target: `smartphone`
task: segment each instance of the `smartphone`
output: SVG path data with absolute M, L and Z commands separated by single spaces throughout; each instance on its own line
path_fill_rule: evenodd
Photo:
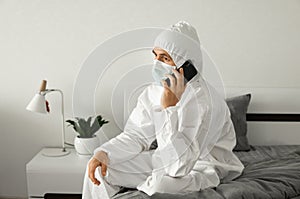
M 183 68 L 184 76 L 184 80 L 185 84 L 189 81 L 198 73 L 196 68 L 195 67 L 191 62 L 190 60 L 187 60 L 182 66 L 177 69 L 178 72 L 181 69 L 179 68 Z M 165 81 L 167 82 L 168 86 L 170 86 L 170 80 L 168 77 Z M 172 75 L 175 77 L 175 76 L 173 73 Z

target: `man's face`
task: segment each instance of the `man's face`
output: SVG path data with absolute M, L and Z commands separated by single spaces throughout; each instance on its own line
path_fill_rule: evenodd
M 169 65 L 174 66 L 175 66 L 175 64 L 173 60 L 169 54 L 164 50 L 160 48 L 156 47 L 152 50 L 152 51 L 155 57 L 153 58 L 156 59 Z

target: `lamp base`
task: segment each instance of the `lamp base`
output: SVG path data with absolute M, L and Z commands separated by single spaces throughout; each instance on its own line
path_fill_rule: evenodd
M 61 148 L 45 148 L 42 153 L 42 155 L 49 157 L 56 157 L 65 156 L 71 153 L 69 152 L 71 151 L 63 151 L 63 149 Z

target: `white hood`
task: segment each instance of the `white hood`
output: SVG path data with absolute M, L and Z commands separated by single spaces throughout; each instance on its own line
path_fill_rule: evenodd
M 156 38 L 154 43 L 154 47 L 158 47 L 163 49 L 167 51 L 172 58 L 175 63 L 178 68 L 187 60 L 191 60 L 194 65 L 197 69 L 200 74 L 202 73 L 202 54 L 199 40 L 196 29 L 188 23 L 184 21 L 179 21 L 179 22 L 171 26 L 167 29 L 160 33 Z

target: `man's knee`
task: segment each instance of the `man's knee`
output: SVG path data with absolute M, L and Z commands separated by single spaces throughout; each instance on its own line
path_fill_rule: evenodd
M 185 186 L 183 188 L 183 181 L 181 180 L 184 180 L 187 187 L 187 181 L 181 178 L 176 178 L 169 176 L 166 175 L 165 177 L 164 175 L 160 181 L 156 181 L 153 187 L 152 187 L 150 192 L 153 193 L 179 193 L 183 191 Z
M 161 180 L 156 182 L 152 190 L 153 193 L 157 192 L 162 193 L 182 193 L 192 191 L 199 191 L 202 187 L 203 186 L 204 187 L 208 185 L 204 176 L 200 174 L 196 175 L 191 173 L 187 175 L 182 177 L 172 177 L 167 175 L 163 176 Z

